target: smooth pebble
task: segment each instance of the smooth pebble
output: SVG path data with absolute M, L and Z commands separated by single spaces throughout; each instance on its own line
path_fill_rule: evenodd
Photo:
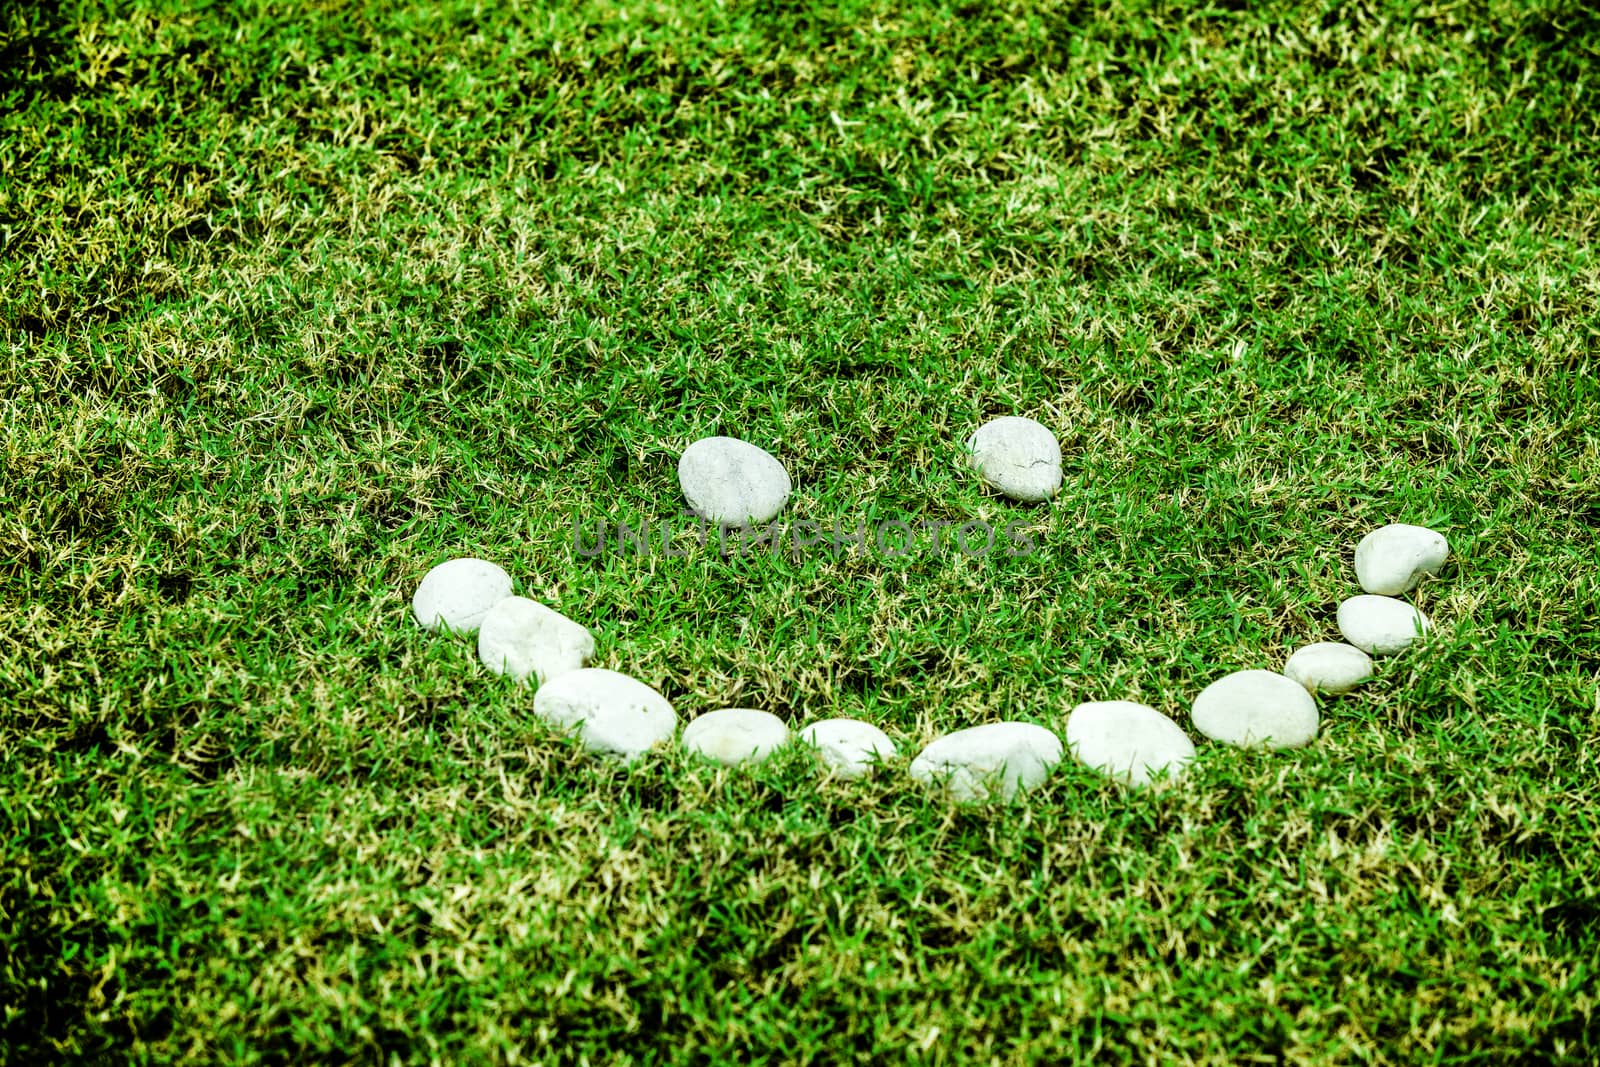
M 525 682 L 530 676 L 542 684 L 559 675 L 581 668 L 594 651 L 594 639 L 586 628 L 543 604 L 521 596 L 510 596 L 498 602 L 484 617 L 478 631 L 478 651 L 480 660 L 488 670 Z
M 1355 550 L 1354 563 L 1359 583 L 1366 593 L 1391 596 L 1414 589 L 1422 575 L 1437 573 L 1448 557 L 1448 542 L 1444 536 L 1428 528 L 1411 524 L 1395 523 L 1373 530 L 1362 539 Z
M 779 460 L 761 448 L 736 438 L 717 436 L 696 441 L 685 450 L 679 460 L 678 471 L 680 486 L 690 507 L 696 514 L 709 521 L 732 526 L 766 522 L 782 511 L 792 488 L 791 479 Z
M 1154 776 L 1164 772 L 1170 780 L 1177 778 L 1195 755 L 1195 746 L 1179 725 L 1154 708 L 1132 701 L 1081 702 L 1070 713 L 1064 731 L 1066 744 L 1080 762 L 1110 777 L 1138 786 L 1147 785 Z
M 1345 600 L 1337 608 L 1337 625 L 1346 641 L 1367 653 L 1376 655 L 1396 653 L 1410 646 L 1419 636 L 1418 630 L 1426 632 L 1432 624 L 1425 614 L 1405 601 L 1382 595 L 1358 595 Z
M 1305 746 L 1316 737 L 1318 726 L 1318 712 L 1314 699 L 1301 684 L 1281 674 L 1265 670 L 1244 670 L 1231 673 L 1211 683 L 1195 699 L 1191 713 L 1194 727 L 1211 739 L 1241 747 L 1262 746 L 1277 749 Z
M 726 708 L 705 713 L 692 720 L 683 730 L 682 743 L 686 749 L 727 765 L 761 762 L 786 743 L 789 737 L 789 727 L 777 716 L 762 710 L 739 708 Z
M 978 801 L 996 798 L 1008 800 L 1043 781 L 1060 760 L 1064 749 L 1059 738 L 1049 729 L 1025 722 L 1001 722 L 958 730 L 929 743 L 910 765 L 910 777 L 921 782 L 942 782 L 952 797 L 959 801 Z
M 492 607 L 512 594 L 512 581 L 508 573 L 496 564 L 480 559 L 468 557 L 453 559 L 433 567 L 421 580 L 412 599 L 413 615 L 421 626 L 431 631 L 446 627 L 454 633 L 474 633 Z
M 653 688 L 623 673 L 601 668 L 584 668 L 559 675 L 537 689 L 533 702 L 534 715 L 560 729 L 577 728 L 579 739 L 586 749 L 601 754 L 619 756 L 630 763 L 656 745 L 672 740 L 679 719 L 668 701 Z
M 813 746 L 834 777 L 845 779 L 859 778 L 871 771 L 878 761 L 893 757 L 897 750 L 895 744 L 882 730 L 866 722 L 844 718 L 835 718 L 811 724 L 800 731 L 799 739 Z
M 1373 662 L 1366 653 L 1350 644 L 1339 642 L 1318 642 L 1303 647 L 1294 652 L 1285 663 L 1283 674 L 1301 685 L 1309 691 L 1341 695 L 1373 676 Z
M 1005 415 L 982 425 L 967 441 L 971 465 L 987 483 L 1013 499 L 1030 502 L 1045 500 L 1055 495 L 1063 481 L 1062 458 L 1058 440 L 1048 428 L 1031 418 Z

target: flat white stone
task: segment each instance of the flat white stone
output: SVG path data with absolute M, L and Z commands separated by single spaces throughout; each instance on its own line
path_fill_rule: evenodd
M 1317 642 L 1298 649 L 1286 661 L 1283 674 L 1301 685 L 1309 691 L 1339 694 L 1347 692 L 1373 675 L 1373 662 L 1366 653 L 1352 645 L 1340 642 Z
M 1318 726 L 1318 712 L 1314 699 L 1301 684 L 1281 674 L 1265 670 L 1242 670 L 1219 678 L 1204 689 L 1192 705 L 1192 721 L 1197 730 L 1214 740 L 1242 747 L 1261 746 L 1276 749 L 1305 746 L 1316 737 Z
M 1426 615 L 1405 601 L 1381 595 L 1358 595 L 1342 602 L 1337 611 L 1337 622 L 1341 633 L 1350 644 L 1370 654 L 1379 655 L 1402 651 L 1417 639 L 1419 626 L 1423 633 L 1432 626 Z
M 489 609 L 512 593 L 512 581 L 508 573 L 496 564 L 480 559 L 467 557 L 454 559 L 435 566 L 423 577 L 412 598 L 413 614 L 421 626 L 430 631 L 445 627 L 456 633 L 475 633 Z
M 1070 713 L 1064 732 L 1066 744 L 1079 761 L 1109 777 L 1141 787 L 1163 772 L 1171 779 L 1177 778 L 1195 755 L 1194 745 L 1183 729 L 1161 712 L 1141 703 L 1118 700 L 1080 703 Z
M 701 439 L 691 444 L 680 457 L 678 471 L 680 486 L 691 509 L 702 518 L 719 524 L 740 525 L 767 522 L 782 510 L 792 489 L 790 477 L 778 459 L 761 448 L 736 438 L 718 436 Z
M 543 604 L 521 596 L 510 596 L 500 601 L 484 616 L 478 632 L 478 650 L 480 661 L 490 670 L 524 683 L 531 675 L 540 685 L 559 675 L 581 668 L 594 651 L 593 637 L 587 629 Z
M 1062 458 L 1059 443 L 1049 428 L 1030 418 L 1007 416 L 994 419 L 981 426 L 967 441 L 971 465 L 986 482 L 1007 496 L 1023 501 L 1041 501 L 1054 496 L 1063 483 Z
M 801 741 L 814 747 L 821 758 L 828 766 L 833 777 L 855 779 L 869 773 L 878 761 L 894 757 L 897 750 L 895 744 L 882 730 L 866 722 L 844 718 L 835 718 L 811 724 L 800 731 L 799 737 Z
M 747 762 L 760 763 L 788 741 L 789 727 L 777 716 L 761 710 L 740 708 L 725 708 L 700 715 L 689 723 L 683 731 L 682 742 L 686 749 L 727 765 L 735 765 Z
M 1413 589 L 1423 574 L 1436 574 L 1448 557 L 1448 544 L 1445 536 L 1425 527 L 1396 522 L 1369 532 L 1356 547 L 1354 561 L 1359 583 L 1366 593 L 1392 596 Z
M 976 801 L 997 798 L 1008 800 L 1043 781 L 1060 760 L 1064 750 L 1060 739 L 1047 728 L 1024 722 L 1001 722 L 959 730 L 933 741 L 914 759 L 910 767 L 911 778 L 924 782 L 942 782 L 952 797 L 960 801 Z
M 576 729 L 582 745 L 594 753 L 619 756 L 630 763 L 656 745 L 672 740 L 679 719 L 668 701 L 651 687 L 619 672 L 601 668 L 585 668 L 561 674 L 538 688 L 533 699 L 534 715 L 560 729 Z

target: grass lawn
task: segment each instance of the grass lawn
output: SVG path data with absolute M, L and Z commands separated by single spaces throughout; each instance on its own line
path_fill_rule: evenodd
M 0 1053 L 3 1063 L 838 1063 L 1570 1064 L 1600 1063 L 1600 21 L 1584 0 L 1289 2 L 755 0 L 564 1 L 13 0 L 0 7 Z M 533 695 L 478 665 L 473 640 L 421 631 L 408 600 L 429 566 L 460 554 L 495 559 L 533 596 L 594 630 L 601 665 L 656 686 L 686 719 L 727 704 L 879 723 L 903 754 L 867 781 L 824 781 L 800 751 L 737 771 L 665 750 L 629 769 L 588 758 L 529 714 Z M 1451 539 L 1452 560 L 1413 597 L 1437 627 L 1351 695 L 1320 699 L 1321 736 L 1304 750 L 1246 752 L 1198 739 L 1188 708 L 1209 681 L 1337 635 L 1358 538 L 1392 521 L 1428 524 Z M 682 524 L 677 455 L 708 434 L 742 436 L 782 457 L 796 485 L 785 516 L 824 524 L 1025 522 L 1033 552 L 577 552 L 577 524 Z M 1060 728 L 1079 701 L 1142 700 L 1202 742 L 1176 788 L 1127 791 L 1069 762 L 1016 804 L 960 806 L 907 780 L 908 757 L 943 731 L 1009 718 Z M 1048 504 L 1011 503 L 964 470 L 960 444 L 984 419 L 1028 414 L 1060 437 L 1066 485 Z

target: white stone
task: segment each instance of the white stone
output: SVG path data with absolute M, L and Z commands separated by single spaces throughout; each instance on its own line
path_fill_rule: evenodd
M 787 742 L 790 733 L 787 725 L 777 716 L 761 710 L 738 708 L 725 708 L 700 715 L 685 727 L 681 741 L 686 749 L 727 765 L 763 761 Z
M 910 767 L 911 778 L 924 782 L 942 782 L 952 797 L 960 801 L 979 801 L 997 797 L 1007 800 L 1043 781 L 1060 760 L 1064 749 L 1059 738 L 1047 728 L 1024 722 L 1001 722 L 959 730 L 933 741 L 914 759 Z
M 435 566 L 427 573 L 419 584 L 412 599 L 413 616 L 426 629 L 432 631 L 445 626 L 455 633 L 471 633 L 478 629 L 484 617 L 494 605 L 512 594 L 512 581 L 508 573 L 496 564 L 478 558 L 457 558 Z
M 1423 574 L 1437 573 L 1448 557 L 1448 544 L 1445 536 L 1425 527 L 1397 522 L 1369 532 L 1356 547 L 1354 560 L 1358 581 L 1366 593 L 1392 596 L 1413 589 Z
M 1141 786 L 1148 784 L 1153 777 L 1164 772 L 1171 779 L 1177 778 L 1195 755 L 1194 745 L 1182 728 L 1158 710 L 1137 702 L 1117 700 L 1080 703 L 1070 713 L 1064 732 L 1066 744 L 1080 762 L 1110 777 Z
M 1214 740 L 1242 747 L 1261 746 L 1276 749 L 1305 746 L 1316 737 L 1318 726 L 1318 712 L 1314 699 L 1301 684 L 1281 674 L 1265 670 L 1243 670 L 1226 675 L 1207 686 L 1193 702 L 1192 721 L 1197 730 Z
M 525 682 L 531 675 L 540 684 L 567 672 L 579 669 L 594 652 L 594 640 L 587 629 L 541 603 L 519 596 L 510 596 L 500 601 L 484 616 L 478 632 L 478 651 L 480 660 L 488 670 Z
M 1031 418 L 1008 416 L 991 420 L 978 429 L 967 442 L 971 465 L 987 483 L 1006 495 L 1021 501 L 1041 501 L 1054 496 L 1063 483 L 1062 457 L 1058 442 L 1049 429 Z
M 1405 601 L 1382 595 L 1358 595 L 1342 602 L 1336 612 L 1339 631 L 1349 643 L 1370 654 L 1388 654 L 1402 651 L 1417 639 L 1419 627 L 1424 632 L 1432 626 L 1426 615 Z
M 814 747 L 821 758 L 828 766 L 833 777 L 855 779 L 869 773 L 877 762 L 894 757 L 897 750 L 895 744 L 882 730 L 866 722 L 844 718 L 835 718 L 814 723 L 801 730 L 799 736 L 801 741 Z
M 538 688 L 533 699 L 534 715 L 560 729 L 576 729 L 583 747 L 596 753 L 619 756 L 630 763 L 655 746 L 673 739 L 679 717 L 666 699 L 650 687 L 625 674 L 602 668 L 585 668 L 561 674 Z
M 767 522 L 782 510 L 792 489 L 790 477 L 778 459 L 759 447 L 735 438 L 717 436 L 699 440 L 690 445 L 679 458 L 678 471 L 680 486 L 691 509 L 702 518 L 719 524 L 740 525 Z
M 1352 645 L 1340 642 L 1318 642 L 1303 647 L 1294 652 L 1285 663 L 1283 674 L 1312 692 L 1339 694 L 1347 692 L 1373 675 L 1373 662 L 1366 653 Z

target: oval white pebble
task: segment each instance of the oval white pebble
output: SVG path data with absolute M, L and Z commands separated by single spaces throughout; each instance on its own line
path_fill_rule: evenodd
M 1147 785 L 1154 776 L 1164 773 L 1171 779 L 1177 778 L 1195 755 L 1194 745 L 1183 729 L 1161 712 L 1141 703 L 1119 700 L 1081 703 L 1071 711 L 1065 727 L 1066 744 L 1080 762 L 1110 777 L 1138 786 Z
M 1337 611 L 1337 622 L 1341 633 L 1349 643 L 1370 654 L 1388 654 L 1401 651 L 1406 648 L 1431 627 L 1431 622 L 1422 612 L 1405 601 L 1381 595 L 1358 595 L 1342 602 Z
M 987 483 L 1013 499 L 1032 502 L 1050 498 L 1060 489 L 1063 479 L 1061 450 L 1056 438 L 1047 427 L 1028 417 L 1006 416 L 994 419 L 981 426 L 967 441 L 971 465 Z
M 1194 701 L 1191 714 L 1195 728 L 1211 739 L 1241 747 L 1260 746 L 1276 749 L 1305 746 L 1316 737 L 1318 726 L 1318 712 L 1314 699 L 1302 685 L 1281 674 L 1265 670 L 1243 670 L 1226 675 L 1207 686 Z
M 914 759 L 910 767 L 911 778 L 924 782 L 942 782 L 952 797 L 961 801 L 978 801 L 996 797 L 1008 800 L 1042 782 L 1059 762 L 1063 752 L 1062 742 L 1051 730 L 1025 722 L 1000 722 L 959 730 L 933 741 Z
M 1369 532 L 1356 547 L 1354 561 L 1360 586 L 1369 594 L 1393 595 L 1412 590 L 1423 575 L 1437 573 L 1448 557 L 1448 542 L 1444 536 L 1428 528 L 1396 522 Z
M 490 670 L 524 683 L 531 676 L 540 684 L 569 671 L 580 669 L 594 651 L 593 637 L 587 629 L 543 604 L 521 596 L 510 596 L 500 601 L 484 616 L 478 632 L 479 660 Z
M 561 729 L 577 728 L 579 738 L 585 748 L 596 753 L 619 756 L 630 763 L 658 744 L 672 740 L 679 719 L 668 701 L 654 689 L 623 673 L 601 668 L 584 668 L 559 675 L 536 690 L 533 703 L 534 715 Z
M 811 724 L 800 731 L 799 739 L 814 747 L 821 758 L 829 767 L 832 775 L 844 779 L 858 778 L 870 772 L 878 761 L 893 757 L 897 750 L 895 744 L 882 730 L 866 722 L 844 718 L 835 718 Z
M 421 626 L 431 631 L 444 627 L 455 633 L 471 633 L 478 629 L 484 617 L 496 603 L 512 594 L 512 581 L 508 573 L 496 564 L 480 559 L 467 557 L 454 559 L 435 566 L 423 577 L 412 598 L 413 615 Z
M 1285 663 L 1283 674 L 1301 685 L 1309 691 L 1339 694 L 1347 692 L 1373 675 L 1373 664 L 1368 654 L 1352 645 L 1340 642 L 1318 642 L 1303 647 L 1294 652 Z
M 700 715 L 685 727 L 681 741 L 686 749 L 724 764 L 733 765 L 747 762 L 760 763 L 788 741 L 789 727 L 777 716 L 761 710 L 740 708 L 725 708 Z
M 778 459 L 761 448 L 736 438 L 717 436 L 699 440 L 691 444 L 680 457 L 678 471 L 680 486 L 691 509 L 705 520 L 728 525 L 743 525 L 769 521 L 782 510 L 792 489 L 790 477 Z

